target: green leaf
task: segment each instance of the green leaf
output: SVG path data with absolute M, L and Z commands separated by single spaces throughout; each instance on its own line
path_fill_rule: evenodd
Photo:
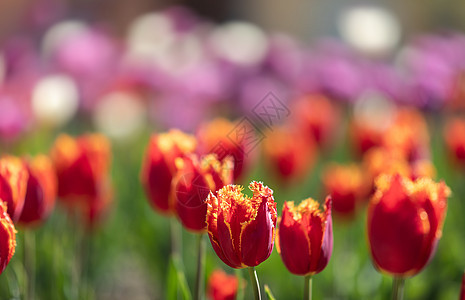
M 191 300 L 192 296 L 189 289 L 182 265 L 178 256 L 173 254 L 170 258 L 170 263 L 169 263 L 167 283 L 166 295 L 166 299 L 178 299 L 178 293 L 181 293 L 182 299 L 187 300 Z
M 271 290 L 268 285 L 265 284 L 264 286 L 266 297 L 267 295 L 267 299 L 272 300 L 276 300 L 276 299 L 273 295 L 271 291 Z

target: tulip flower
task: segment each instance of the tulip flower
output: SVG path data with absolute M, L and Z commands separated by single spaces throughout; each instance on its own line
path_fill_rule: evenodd
M 321 147 L 327 146 L 331 141 L 340 122 L 340 114 L 338 108 L 326 97 L 318 95 L 314 95 L 299 99 L 290 110 L 296 113 L 296 123 L 307 137 L 313 139 Z
M 451 156 L 454 161 L 460 166 L 465 167 L 465 119 L 456 118 L 448 122 L 444 130 L 444 136 L 446 145 Z
M 328 196 L 325 201 L 323 212 L 320 208 L 318 202 L 310 198 L 303 201 L 296 208 L 293 202 L 284 202 L 282 217 L 279 222 L 279 226 L 277 236 L 277 248 L 286 267 L 292 273 L 298 275 L 305 276 L 305 288 L 304 299 L 309 299 L 311 296 L 311 277 L 324 269 L 328 263 L 332 253 L 333 243 L 333 239 L 331 209 L 331 197 Z
M 28 172 L 25 165 L 21 159 L 13 156 L 6 155 L 0 158 L 0 198 L 6 205 L 9 216 L 15 222 L 18 220 L 23 209 L 26 192 L 28 177 Z
M 399 155 L 409 162 L 415 161 L 415 160 L 427 158 L 429 155 L 429 134 L 426 122 L 422 114 L 416 110 L 408 109 L 402 109 L 397 111 L 393 123 L 386 131 L 383 135 L 382 145 L 391 151 L 399 153 Z
M 53 165 L 50 159 L 44 155 L 39 155 L 30 160 L 26 160 L 27 169 L 29 174 L 24 206 L 18 222 L 24 225 L 32 225 L 40 223 L 48 217 L 54 207 L 57 191 L 57 181 Z
M 283 181 L 287 181 L 293 178 L 301 178 L 311 169 L 316 157 L 316 148 L 313 141 L 302 137 L 295 131 L 284 128 L 273 128 L 273 130 L 266 134 L 267 138 L 263 141 L 264 153 L 267 161 L 272 169 Z
M 368 196 L 371 187 L 365 177 L 364 170 L 359 166 L 355 164 L 351 164 L 347 165 L 331 165 L 326 168 L 323 174 L 323 183 L 326 193 L 332 196 L 332 210 L 341 217 L 352 218 L 357 210 Z
M 381 175 L 376 182 L 376 191 L 369 204 L 367 221 L 368 235 L 372 257 L 376 268 L 395 277 L 396 287 L 401 287 L 405 278 L 416 274 L 421 271 L 433 256 L 438 242 L 442 234 L 442 228 L 446 212 L 447 198 L 450 194 L 450 190 L 444 182 L 436 183 L 428 178 L 420 178 L 414 181 L 398 174 L 393 175 Z
M 8 264 L 12 257 L 15 252 L 16 242 L 16 231 L 13 223 L 7 211 L 7 205 L 4 201 L 0 201 L 0 274 L 2 273 Z
M 141 173 L 141 181 L 152 206 L 161 213 L 166 214 L 171 214 L 174 209 L 172 190 L 172 180 L 176 173 L 175 159 L 179 157 L 182 157 L 194 151 L 196 146 L 196 141 L 194 137 L 186 134 L 178 130 L 171 130 L 170 132 L 153 135 L 150 140 L 143 163 Z
M 252 151 L 251 147 L 252 143 L 256 137 L 252 129 L 247 122 L 243 123 L 234 123 L 227 120 L 219 118 L 205 124 L 201 125 L 197 133 L 197 137 L 199 142 L 199 153 L 204 154 L 213 153 L 217 155 L 218 159 L 222 160 L 229 156 L 233 157 L 234 166 L 233 179 L 236 180 L 242 175 L 248 166 Z
M 260 299 L 260 293 L 258 285 L 258 281 L 254 267 L 260 264 L 269 257 L 273 249 L 277 217 L 276 206 L 273 196 L 273 191 L 259 182 L 254 181 L 250 183 L 249 188 L 253 193 L 252 199 L 242 194 L 243 187 L 236 185 L 228 185 L 219 190 L 216 195 L 210 193 L 207 200 L 207 229 L 212 246 L 217 255 L 224 263 L 233 268 L 239 269 L 249 267 L 249 272 L 254 288 L 255 299 Z
M 237 277 L 233 275 L 229 275 L 225 272 L 221 270 L 214 270 L 210 276 L 208 283 L 208 295 L 211 300 L 232 300 L 236 299 L 237 292 L 239 284 Z
M 102 135 L 98 134 L 89 134 L 74 138 L 67 135 L 60 135 L 56 140 L 51 151 L 51 157 L 55 167 L 58 183 L 58 196 L 60 200 L 71 208 L 76 209 L 80 211 L 84 219 L 91 228 L 94 224 L 95 218 L 88 217 L 94 206 L 100 206 L 101 201 L 108 201 L 111 195 L 109 172 L 111 151 L 108 139 Z
M 233 167 L 231 159 L 227 159 L 222 162 L 218 161 L 215 154 L 210 154 L 205 157 L 199 162 L 197 156 L 190 156 L 183 158 L 179 158 L 175 161 L 178 172 L 176 176 L 173 180 L 173 186 L 176 200 L 175 205 L 177 215 L 184 227 L 189 230 L 201 233 L 206 230 L 206 219 L 207 207 L 206 200 L 211 190 L 214 193 L 224 186 L 232 183 L 232 173 Z

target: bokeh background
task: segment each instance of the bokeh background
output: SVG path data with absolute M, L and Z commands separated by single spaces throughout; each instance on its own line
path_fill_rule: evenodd
M 457 299 L 465 263 L 464 172 L 445 142 L 446 125 L 453 118 L 462 116 L 465 100 L 463 77 L 465 66 L 465 2 L 456 0 L 440 1 L 252 1 L 224 1 L 74 0 L 0 1 L 0 152 L 22 156 L 48 152 L 58 133 L 75 135 L 97 131 L 111 137 L 113 154 L 111 172 L 114 188 L 114 202 L 98 226 L 89 232 L 73 223 L 59 204 L 48 220 L 39 228 L 18 228 L 18 245 L 16 253 L 0 280 L 1 299 L 19 299 L 23 293 L 26 276 L 23 263 L 25 230 L 33 230 L 36 238 L 36 299 L 165 299 L 176 278 L 170 255 L 170 220 L 154 212 L 147 200 L 140 182 L 142 158 L 151 133 L 176 128 L 195 134 L 199 126 L 217 117 L 226 117 L 233 121 L 249 116 L 264 139 L 248 154 L 249 168 L 238 182 L 245 185 L 252 180 L 262 180 L 274 190 L 279 212 L 285 199 L 299 201 L 310 196 L 321 201 L 324 197 L 323 172 L 330 163 L 361 163 L 362 159 L 357 151 L 350 124 L 360 119 L 377 128 L 390 120 L 398 106 L 412 106 L 426 123 L 428 135 L 426 157 L 435 167 L 436 178 L 445 180 L 452 190 L 444 231 L 435 257 L 422 273 L 406 282 L 406 299 Z M 331 122 L 328 146 L 316 145 L 310 160 L 296 161 L 309 165 L 297 177 L 287 181 L 271 172 L 267 144 L 275 142 L 266 125 L 253 118 L 253 110 L 270 91 L 291 113 L 276 119 L 278 124 L 289 124 L 297 120 L 299 112 L 294 105 L 302 98 L 318 92 L 332 104 L 316 113 Z M 377 272 L 372 265 L 365 236 L 365 210 L 363 206 L 351 220 L 335 220 L 333 256 L 327 268 L 314 278 L 314 299 L 386 299 L 390 298 L 391 278 Z M 261 283 L 269 285 L 277 299 L 301 299 L 303 279 L 288 273 L 275 249 L 270 258 L 257 268 Z M 195 237 L 183 229 L 183 264 L 187 282 L 192 288 L 195 278 Z M 217 267 L 247 279 L 247 273 L 235 272 L 223 264 L 207 245 L 207 276 Z M 84 270 L 76 271 L 76 256 L 86 261 Z M 246 284 L 243 297 L 250 298 L 250 284 Z M 325 127 L 325 121 L 320 118 L 316 125 Z M 459 130 L 458 141 L 465 134 Z M 77 280 L 75 272 L 83 273 Z

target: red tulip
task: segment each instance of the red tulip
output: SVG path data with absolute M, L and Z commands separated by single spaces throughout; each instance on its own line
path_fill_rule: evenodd
M 355 152 L 360 155 L 364 155 L 368 150 L 375 147 L 379 147 L 382 143 L 382 137 L 384 129 L 375 122 L 374 121 L 372 125 L 370 122 L 354 119 L 350 125 L 350 133 L 351 139 Z
M 286 267 L 292 273 L 298 275 L 314 275 L 322 271 L 328 263 L 332 253 L 333 243 L 332 221 L 331 214 L 331 198 L 328 196 L 325 201 L 325 207 L 324 212 L 320 210 L 318 202 L 310 198 L 305 200 L 295 208 L 293 202 L 285 202 L 281 219 L 280 219 L 277 237 L 277 248 Z
M 184 227 L 195 232 L 203 232 L 206 228 L 206 222 L 207 204 L 205 202 L 210 191 L 214 193 L 224 186 L 232 183 L 232 173 L 233 169 L 232 160 L 226 158 L 223 163 L 219 162 L 214 154 L 205 156 L 199 163 L 197 156 L 191 156 L 177 159 L 176 164 L 178 171 L 176 176 L 173 180 L 173 187 L 176 199 L 175 204 L 177 215 Z
M 67 204 L 69 208 L 79 211 L 89 227 L 93 227 L 96 221 L 95 214 L 91 212 L 97 207 L 101 208 L 103 203 L 109 203 L 112 194 L 110 185 L 109 171 L 111 156 L 111 148 L 109 140 L 101 134 L 86 134 L 75 139 L 67 135 L 60 135 L 55 142 L 51 151 L 51 158 L 54 163 L 58 182 L 58 195 L 60 200 Z
M 0 200 L 0 274 L 2 273 L 8 264 L 12 257 L 15 251 L 16 243 L 16 231 L 12 221 L 9 216 L 7 210 L 6 203 Z
M 414 275 L 421 271 L 432 257 L 441 234 L 446 211 L 447 201 L 450 191 L 444 182 L 436 183 L 428 178 L 421 178 L 414 181 L 398 174 L 394 175 L 381 175 L 376 182 L 376 191 L 370 202 L 367 221 L 368 231 L 368 237 L 375 266 L 382 271 L 398 277 L 405 277 Z
M 171 214 L 174 209 L 172 190 L 172 180 L 176 173 L 175 159 L 179 157 L 183 157 L 195 150 L 196 144 L 195 138 L 178 130 L 172 130 L 166 133 L 152 135 L 144 159 L 141 172 L 141 181 L 145 189 L 147 195 L 153 208 L 162 213 L 167 214 Z
M 210 299 L 215 300 L 232 300 L 236 299 L 236 296 L 238 288 L 238 281 L 237 277 L 233 275 L 229 275 L 221 270 L 214 270 L 210 276 L 208 283 L 208 295 Z
M 62 134 L 56 140 L 51 151 L 51 157 L 56 169 L 58 184 L 58 195 L 61 200 L 68 202 L 78 201 L 82 198 L 94 197 L 99 196 L 102 187 L 101 183 L 107 179 L 111 153 L 110 144 L 107 138 L 99 134 L 91 134 L 83 135 L 75 139 L 68 135 Z
M 273 249 L 277 216 L 276 207 L 273 196 L 273 191 L 259 182 L 254 181 L 250 183 L 249 188 L 253 193 L 252 199 L 246 196 L 241 193 L 243 188 L 237 185 L 228 185 L 219 190 L 216 195 L 210 193 L 207 200 L 207 228 L 210 240 L 214 250 L 221 260 L 230 267 L 235 268 L 255 267 L 268 258 Z
M 229 156 L 233 158 L 234 167 L 233 178 L 235 180 L 239 178 L 246 170 L 250 161 L 252 146 L 256 144 L 256 137 L 253 129 L 248 122 L 233 123 L 226 119 L 218 118 L 208 123 L 201 125 L 197 133 L 197 137 L 199 142 L 199 150 L 200 154 L 205 154 L 212 153 L 216 154 L 219 160 L 222 160 Z
M 465 167 L 465 119 L 456 118 L 448 123 L 445 128 L 444 133 L 445 140 L 447 148 L 453 159 L 459 166 Z
M 305 135 L 315 141 L 321 147 L 329 146 L 328 145 L 334 137 L 335 131 L 337 130 L 340 120 L 340 113 L 338 108 L 327 97 L 320 95 L 310 95 L 296 101 L 291 111 L 296 113 L 295 121 Z
M 28 177 L 27 169 L 22 160 L 16 157 L 5 155 L 0 160 L 0 197 L 7 206 L 7 211 L 11 218 L 15 222 L 18 220 L 23 209 Z
M 335 213 L 342 217 L 352 218 L 360 206 L 368 196 L 371 187 L 365 176 L 364 170 L 359 166 L 355 164 L 351 164 L 349 165 L 331 165 L 326 168 L 323 174 L 323 183 L 326 194 L 331 195 L 332 201 L 332 208 Z
M 267 162 L 275 173 L 279 176 L 281 180 L 286 181 L 295 178 L 302 178 L 311 169 L 316 157 L 316 148 L 312 139 L 306 139 L 296 132 L 289 129 L 277 127 L 265 135 L 268 137 L 263 141 L 264 153 Z
M 55 171 L 51 161 L 46 155 L 39 155 L 30 160 L 26 160 L 26 163 L 29 175 L 25 200 L 24 207 L 20 216 L 19 221 L 22 224 L 27 225 L 31 225 L 39 223 L 46 219 L 54 208 L 57 191 L 57 181 Z

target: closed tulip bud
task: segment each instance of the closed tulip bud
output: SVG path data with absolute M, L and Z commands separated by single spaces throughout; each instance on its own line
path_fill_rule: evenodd
M 16 231 L 14 225 L 7 212 L 7 208 L 5 202 L 0 201 L 0 274 L 2 273 L 8 264 L 12 257 L 15 251 L 16 243 Z
M 253 141 L 256 137 L 253 129 L 246 123 L 242 124 L 230 122 L 230 120 L 219 118 L 208 123 L 201 125 L 197 133 L 197 137 L 199 142 L 199 153 L 204 154 L 213 153 L 217 155 L 218 159 L 222 161 L 224 159 L 229 156 L 233 158 L 234 167 L 233 176 L 234 180 L 238 179 L 246 170 L 250 162 Z
M 255 267 L 261 263 L 269 257 L 273 249 L 277 217 L 276 206 L 273 196 L 273 191 L 259 182 L 254 181 L 250 183 L 249 188 L 253 193 L 252 199 L 242 194 L 242 187 L 237 185 L 228 185 L 219 190 L 216 195 L 210 193 L 207 200 L 207 229 L 212 246 L 218 256 L 224 263 L 233 268 Z
M 18 222 L 25 225 L 35 225 L 45 220 L 51 212 L 55 204 L 57 189 L 57 181 L 55 171 L 51 161 L 46 155 L 39 155 L 31 159 L 26 161 L 27 168 L 29 175 L 27 186 L 27 190 L 23 209 Z
M 73 210 L 77 210 L 88 227 L 92 227 L 95 225 L 97 216 L 102 216 L 102 207 L 107 207 L 111 200 L 112 194 L 109 172 L 111 157 L 111 148 L 109 140 L 105 136 L 98 134 L 86 134 L 77 138 L 73 138 L 67 135 L 60 135 L 57 139 L 51 151 L 51 157 L 55 167 L 58 183 L 58 196 L 60 200 Z M 99 214 L 95 213 L 97 207 Z
M 173 178 L 176 174 L 175 160 L 180 157 L 184 157 L 195 150 L 196 146 L 196 141 L 194 137 L 186 134 L 178 130 L 172 130 L 166 133 L 155 134 L 150 139 L 143 162 L 141 173 L 141 181 L 152 207 L 161 213 L 167 214 L 171 214 L 174 209 L 172 190 L 172 182 Z
M 317 149 L 312 139 L 307 139 L 303 137 L 295 131 L 284 128 L 275 128 L 266 135 L 267 137 L 264 141 L 264 156 L 266 157 L 266 161 L 274 172 L 278 175 L 281 180 L 286 181 L 304 177 L 311 168 L 315 161 Z
M 359 166 L 355 164 L 351 164 L 347 165 L 331 165 L 326 168 L 323 174 L 323 183 L 326 194 L 331 195 L 332 201 L 332 210 L 341 217 L 350 218 L 354 217 L 357 210 L 365 201 L 368 197 L 371 186 L 365 176 L 363 169 Z
M 369 243 L 374 264 L 380 270 L 396 277 L 406 277 L 415 275 L 422 270 L 434 254 L 438 242 L 442 234 L 442 228 L 446 214 L 447 198 L 450 194 L 450 190 L 444 182 L 436 183 L 428 178 L 421 178 L 414 181 L 400 175 L 381 175 L 376 182 L 376 191 L 369 204 L 367 222 Z
M 76 138 L 63 134 L 56 139 L 51 151 L 51 158 L 55 166 L 58 182 L 58 195 L 61 200 L 67 202 L 79 201 L 85 198 L 99 197 L 103 182 L 107 180 L 111 156 L 110 142 L 107 138 L 99 134 L 87 134 Z
M 8 214 L 15 223 L 18 220 L 23 208 L 28 178 L 28 174 L 27 169 L 22 160 L 16 157 L 6 155 L 0 158 L 0 198 L 6 205 Z
M 328 263 L 332 253 L 333 243 L 333 239 L 331 209 L 331 198 L 328 196 L 325 201 L 324 210 L 320 209 L 318 202 L 310 198 L 305 200 L 295 207 L 293 202 L 284 202 L 282 217 L 280 218 L 277 236 L 277 248 L 286 267 L 293 274 L 305 276 L 314 275 L 322 271 Z
M 191 156 L 177 159 L 176 164 L 178 171 L 176 176 L 173 180 L 173 187 L 176 199 L 175 204 L 176 212 L 179 219 L 186 229 L 196 232 L 203 232 L 206 228 L 206 219 L 207 207 L 206 200 L 211 190 L 214 193 L 224 186 L 232 183 L 232 177 L 233 165 L 231 159 L 225 159 L 222 163 L 217 159 L 215 155 L 208 155 L 199 162 L 197 156 Z
M 232 300 L 236 299 L 237 292 L 239 284 L 237 277 L 233 275 L 229 275 L 221 270 L 214 270 L 210 276 L 208 283 L 208 295 L 211 300 Z

